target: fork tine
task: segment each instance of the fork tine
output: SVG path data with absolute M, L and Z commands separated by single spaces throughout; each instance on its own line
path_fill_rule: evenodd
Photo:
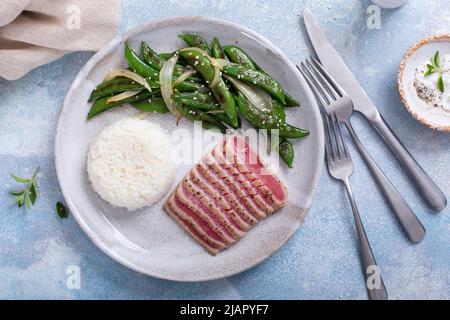
M 320 69 L 321 73 L 325 75 L 334 87 L 338 92 L 340 96 L 347 95 L 347 94 L 343 88 L 336 82 L 332 76 L 328 73 L 320 62 L 312 56 L 311 55 L 311 60 L 312 60 L 316 67 Z
M 348 156 L 348 152 L 345 141 L 342 134 L 341 130 L 341 126 L 337 119 L 336 115 L 334 112 L 331 116 L 333 122 L 333 126 L 335 130 L 335 137 L 340 159 L 349 157 Z
M 297 64 L 297 68 L 301 73 L 302 75 L 305 79 L 317 98 L 318 98 L 323 107 L 325 107 L 328 103 L 322 96 L 312 81 L 309 75 L 303 70 L 301 69 L 305 68 L 304 64 L 302 62 L 301 64 L 302 68 L 300 68 Z
M 349 152 L 347 148 L 347 145 L 344 139 L 342 134 L 341 125 L 337 119 L 336 114 L 333 116 L 335 117 L 335 121 L 338 127 L 339 134 L 342 144 L 344 152 L 344 157 L 347 158 L 349 157 Z
M 327 137 L 326 138 L 326 145 L 325 145 L 327 153 L 327 157 L 329 157 L 330 161 L 334 161 L 337 160 L 337 157 L 335 148 L 333 148 L 333 138 L 334 134 L 332 132 L 332 128 L 330 122 L 330 117 L 329 115 L 325 113 L 323 117 L 324 117 L 325 123 L 325 129 Z
M 307 73 L 311 80 L 314 82 L 315 86 L 322 96 L 323 97 L 327 100 L 327 102 L 324 106 L 328 105 L 329 104 L 333 101 L 335 100 L 327 91 L 321 82 L 316 76 L 311 68 L 306 64 L 302 62 L 301 65 L 304 69 L 305 73 Z
M 314 71 L 329 92 L 333 95 L 335 101 L 338 97 L 342 96 L 341 95 L 333 86 L 332 82 L 324 76 L 322 72 L 308 59 L 306 59 L 306 62 L 309 67 Z M 311 59 L 314 59 L 312 56 Z M 321 70 L 324 70 L 322 67 Z

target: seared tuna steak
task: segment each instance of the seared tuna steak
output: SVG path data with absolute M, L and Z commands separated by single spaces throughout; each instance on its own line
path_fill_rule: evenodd
M 192 237 L 206 249 L 210 254 L 215 255 L 220 251 L 230 246 L 245 235 L 247 231 L 259 221 L 284 206 L 287 200 L 287 191 L 285 187 L 277 177 L 269 172 L 260 160 L 257 154 L 251 149 L 243 137 L 235 135 L 221 142 L 202 158 L 200 162 L 195 165 L 165 202 L 164 209 Z

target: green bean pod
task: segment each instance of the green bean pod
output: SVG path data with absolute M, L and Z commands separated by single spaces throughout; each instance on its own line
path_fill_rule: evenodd
M 168 59 L 162 57 L 155 52 L 146 42 L 142 41 L 141 44 L 141 53 L 143 60 L 153 68 L 159 71 L 161 70 L 164 64 Z M 177 63 L 175 66 L 173 74 L 175 76 L 179 76 L 187 70 L 184 66 Z M 194 75 L 187 79 L 188 81 L 199 82 L 205 81 L 201 78 Z
M 143 61 L 140 58 L 134 51 L 134 50 L 130 48 L 127 42 L 125 42 L 125 46 L 124 51 L 125 59 L 128 65 L 133 72 L 135 72 L 145 78 L 150 78 L 156 81 L 159 81 L 159 71 L 153 68 Z
M 212 51 L 210 46 L 209 45 L 203 38 L 196 34 L 182 34 L 178 35 L 178 37 L 186 42 L 188 46 L 192 47 L 196 47 L 201 49 L 205 51 L 210 55 L 211 55 Z
M 151 67 L 147 63 L 140 59 L 138 55 L 129 47 L 128 43 L 125 43 L 125 58 L 131 70 L 137 73 L 143 77 L 148 79 L 149 78 L 159 83 L 159 71 Z M 196 91 L 201 88 L 201 84 L 196 83 L 188 81 L 184 81 L 178 84 L 176 88 L 180 91 Z M 173 81 L 175 81 L 177 77 L 173 77 Z
M 154 92 L 148 92 L 147 90 L 143 90 L 137 94 L 123 100 L 109 103 L 107 103 L 108 97 L 104 97 L 97 100 L 93 103 L 87 116 L 87 119 L 90 119 L 99 114 L 107 110 L 121 105 L 125 103 L 130 103 L 141 100 L 146 99 L 153 96 L 158 93 Z
M 219 41 L 215 36 L 212 43 L 212 56 L 217 59 L 225 59 L 225 54 L 222 46 L 221 45 Z
M 157 70 L 160 71 L 166 59 L 161 58 L 145 41 L 141 41 L 141 55 L 144 61 L 145 62 L 152 67 Z
M 202 121 L 202 127 L 206 129 L 217 129 L 221 131 L 219 132 L 225 133 L 227 128 L 211 115 L 205 112 L 191 108 L 186 105 L 182 104 L 177 104 L 178 109 L 184 118 L 193 121 Z
M 137 109 L 143 111 L 147 112 L 160 113 L 165 113 L 169 111 L 162 97 L 156 97 L 152 98 L 148 98 L 143 100 L 131 102 L 130 104 Z
M 194 109 L 198 109 L 204 111 L 217 110 L 220 106 L 211 95 L 202 93 L 194 92 L 187 92 L 183 93 L 175 93 L 172 98 L 178 103 L 184 104 Z
M 211 82 L 213 81 L 215 74 L 215 69 L 208 57 L 190 48 L 180 50 L 180 55 L 185 59 L 198 71 L 210 86 L 210 88 L 219 104 L 220 104 L 232 123 L 232 127 L 236 128 L 238 125 L 238 117 L 234 97 L 230 91 L 221 77 L 219 77 L 218 83 L 211 87 Z
M 282 138 L 302 138 L 308 135 L 309 133 L 307 130 L 301 129 L 291 125 L 285 123 L 282 118 L 278 115 L 271 112 L 263 111 L 250 104 L 246 98 L 239 92 L 237 99 L 237 103 L 240 113 L 251 125 L 257 129 L 264 129 L 268 130 L 279 129 L 279 136 Z
M 279 101 L 284 105 L 286 102 L 284 92 L 279 83 L 266 74 L 256 70 L 237 64 L 223 66 L 223 72 L 235 78 L 243 81 L 249 84 L 252 84 L 263 89 Z
M 107 96 L 111 96 L 125 91 L 145 89 L 142 85 L 128 78 L 122 77 L 118 77 L 111 80 L 104 82 L 100 84 L 91 92 L 88 102 L 92 102 L 93 101 Z M 156 87 L 151 85 L 152 89 Z
M 166 60 L 170 59 L 171 55 L 172 57 L 174 53 L 161 53 L 157 55 L 162 59 Z M 178 64 L 182 66 L 187 66 L 188 64 L 181 56 L 177 62 L 177 64 Z
M 254 70 L 258 70 L 255 63 L 254 62 L 246 52 L 239 47 L 234 45 L 227 45 L 223 47 L 225 53 L 228 58 L 233 62 Z
M 288 166 L 290 168 L 294 167 L 293 166 L 294 156 L 294 150 L 293 146 L 291 142 L 285 139 L 282 139 L 279 144 L 278 149 L 279 155 Z
M 263 73 L 267 74 L 259 65 L 254 62 L 250 56 L 241 48 L 237 46 L 233 45 L 223 46 L 225 52 L 227 56 L 232 62 L 237 63 L 248 68 L 259 71 Z M 285 91 L 283 90 L 286 100 L 286 107 L 294 107 L 299 106 L 296 100 Z

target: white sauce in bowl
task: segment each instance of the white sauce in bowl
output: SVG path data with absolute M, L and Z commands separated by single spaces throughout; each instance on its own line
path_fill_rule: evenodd
M 427 76 L 424 75 L 427 70 L 426 64 L 431 63 L 431 58 L 424 62 L 423 65 L 416 67 L 414 75 L 414 86 L 418 96 L 424 103 L 428 109 L 436 108 L 450 114 L 450 54 L 444 54 L 440 59 L 440 66 L 443 71 L 444 92 L 440 92 L 438 88 L 438 80 L 439 76 L 437 72 Z

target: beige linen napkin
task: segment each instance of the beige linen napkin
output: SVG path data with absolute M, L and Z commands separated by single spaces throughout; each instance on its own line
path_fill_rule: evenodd
M 120 23 L 120 0 L 0 0 L 0 76 L 8 80 L 18 79 L 34 68 L 57 59 L 70 51 L 95 51 L 101 48 L 104 44 L 115 36 Z

